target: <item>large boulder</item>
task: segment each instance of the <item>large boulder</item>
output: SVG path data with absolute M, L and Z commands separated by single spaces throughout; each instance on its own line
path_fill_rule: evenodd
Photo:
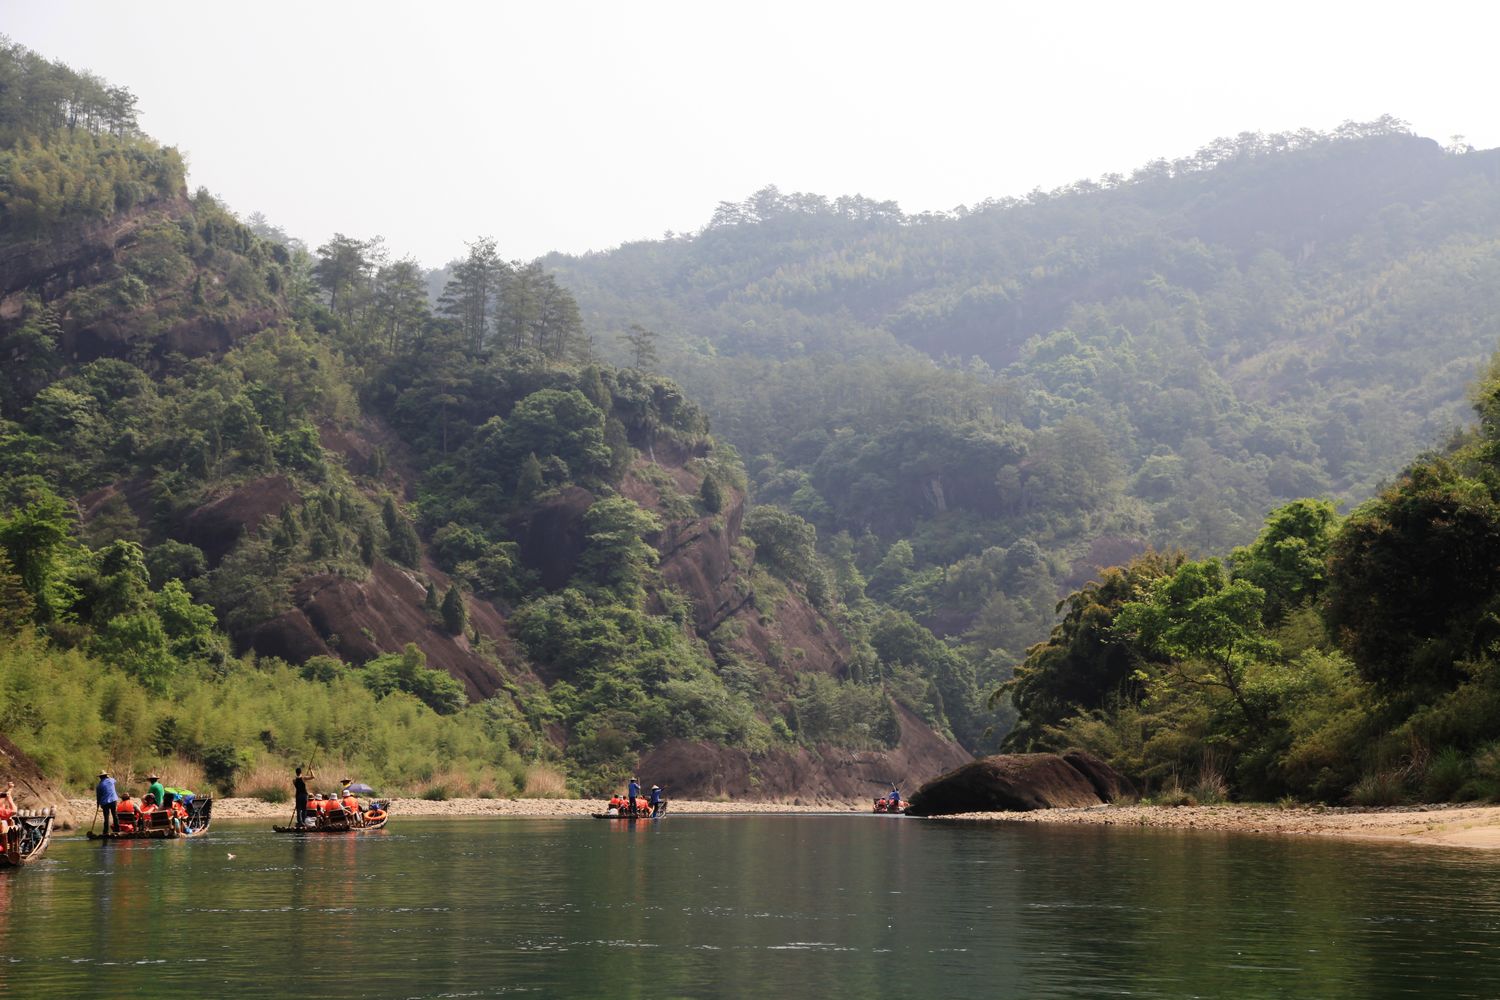
M 1067 756 L 1049 753 L 997 755 L 970 762 L 927 783 L 912 796 L 907 814 L 925 816 L 994 811 L 1029 811 L 1038 809 L 1098 806 L 1126 794 L 1130 783 L 1097 757 L 1079 752 L 1070 752 Z

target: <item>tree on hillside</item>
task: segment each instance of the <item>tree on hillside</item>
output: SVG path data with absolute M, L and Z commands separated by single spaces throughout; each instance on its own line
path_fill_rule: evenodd
M 375 269 L 382 241 L 379 237 L 368 240 L 360 240 L 336 232 L 327 243 L 317 248 L 313 274 L 318 283 L 329 295 L 329 309 L 347 321 L 352 321 L 355 309 L 362 301 L 368 290 L 369 280 Z
M 418 333 L 429 316 L 429 312 L 425 282 L 420 267 L 414 259 L 409 257 L 381 267 L 375 276 L 373 308 L 384 331 L 385 348 L 388 354 L 397 356 Z
M 467 613 L 462 595 L 456 583 L 449 586 L 440 605 L 440 614 L 446 631 L 452 635 L 461 635 L 465 630 L 467 622 Z
M 467 244 L 468 254 L 464 259 L 451 266 L 451 276 L 438 301 L 438 312 L 457 321 L 465 350 L 470 354 L 478 354 L 486 347 L 491 328 L 495 321 L 495 306 L 509 274 L 509 266 L 499 257 L 494 238 L 483 237 Z
M 656 345 L 659 335 L 637 323 L 632 323 L 625 334 L 620 335 L 628 347 L 632 367 L 642 371 L 650 371 L 659 364 L 659 356 Z

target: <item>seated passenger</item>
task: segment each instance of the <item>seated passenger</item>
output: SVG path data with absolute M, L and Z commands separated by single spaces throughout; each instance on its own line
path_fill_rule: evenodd
M 123 793 L 117 808 L 117 817 L 121 834 L 130 834 L 136 831 L 137 821 L 141 811 L 140 808 L 129 793 Z

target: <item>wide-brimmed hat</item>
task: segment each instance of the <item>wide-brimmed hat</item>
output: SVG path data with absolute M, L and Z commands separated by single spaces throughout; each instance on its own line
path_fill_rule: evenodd
M 652 790 L 660 790 L 660 786 L 655 784 L 652 785 Z
M 101 770 L 98 775 L 100 778 L 109 777 L 109 772 L 106 770 Z

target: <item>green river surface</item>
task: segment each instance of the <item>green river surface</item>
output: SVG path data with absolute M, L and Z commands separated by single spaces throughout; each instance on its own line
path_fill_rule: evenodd
M 400 819 L 376 834 L 295 837 L 274 834 L 262 823 L 219 823 L 200 840 L 103 844 L 56 838 L 44 859 L 21 870 L 0 870 L 0 996 L 205 997 L 777 996 L 944 997 L 1500 997 L 1500 854 L 1342 841 L 1096 827 L 951 823 L 870 816 L 672 816 L 633 824 L 582 819 Z

